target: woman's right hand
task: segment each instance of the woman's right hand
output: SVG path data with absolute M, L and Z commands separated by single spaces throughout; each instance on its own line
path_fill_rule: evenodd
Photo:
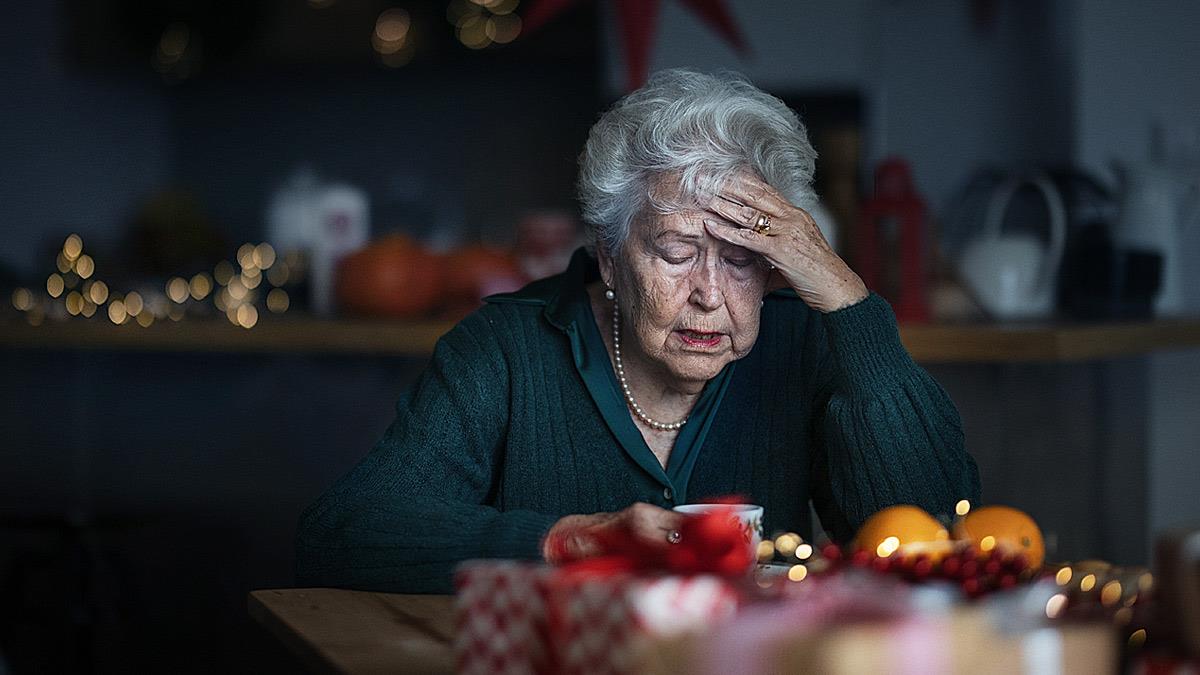
M 561 518 L 551 527 L 542 544 L 543 557 L 549 564 L 559 564 L 601 555 L 612 552 L 612 542 L 631 543 L 651 548 L 669 547 L 668 534 L 678 531 L 687 515 L 665 509 L 648 503 L 638 502 L 618 512 L 609 512 L 584 515 L 571 515 Z

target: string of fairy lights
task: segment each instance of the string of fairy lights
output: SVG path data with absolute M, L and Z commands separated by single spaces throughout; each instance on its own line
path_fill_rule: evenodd
M 473 51 L 513 42 L 522 32 L 522 20 L 515 12 L 520 0 L 450 0 L 446 10 L 446 20 L 454 27 L 455 37 L 464 46 Z M 202 70 L 204 58 L 203 35 L 194 34 L 191 26 L 178 20 L 166 26 L 160 35 L 151 58 L 151 66 L 167 83 L 177 83 L 192 77 Z M 379 63 L 389 68 L 399 68 L 408 64 L 414 57 L 418 40 L 413 37 L 413 18 L 403 7 L 392 7 L 382 11 L 376 18 L 369 39 Z M 308 0 L 308 6 L 315 11 L 327 10 L 337 4 L 337 0 Z
M 114 325 L 134 324 L 146 328 L 163 321 L 179 322 L 191 315 L 212 315 L 213 309 L 223 314 L 232 325 L 251 330 L 260 320 L 260 306 L 271 313 L 283 314 L 291 307 L 291 299 L 285 286 L 300 281 L 305 269 L 300 253 L 290 252 L 280 257 L 269 243 L 247 243 L 238 248 L 234 261 L 222 260 L 210 271 L 201 271 L 189 276 L 172 276 L 160 287 L 146 284 L 122 293 L 97 276 L 97 266 L 93 257 L 85 252 L 82 238 L 77 234 L 70 234 L 56 256 L 56 271 L 47 276 L 44 292 L 21 286 L 12 292 L 12 304 L 32 326 L 40 325 L 48 318 L 55 320 L 106 318 Z

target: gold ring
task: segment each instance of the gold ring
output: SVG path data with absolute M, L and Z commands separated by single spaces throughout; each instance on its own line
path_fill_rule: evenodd
M 767 214 L 763 213 L 758 216 L 755 223 L 751 229 L 758 234 L 768 234 L 771 228 L 771 217 Z
M 680 543 L 681 539 L 681 533 L 677 530 L 672 530 L 667 533 L 666 538 L 668 543 L 672 544 L 676 544 Z

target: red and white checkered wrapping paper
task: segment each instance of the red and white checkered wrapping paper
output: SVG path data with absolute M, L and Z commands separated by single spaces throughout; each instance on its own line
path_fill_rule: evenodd
M 545 603 L 541 600 L 543 584 L 550 572 L 549 568 L 510 561 L 466 563 L 456 572 L 456 637 L 454 642 L 458 672 L 469 675 L 497 674 L 510 675 L 551 672 L 546 645 L 546 624 Z
M 644 576 L 622 575 L 607 577 L 576 575 L 533 564 L 507 561 L 482 561 L 464 564 L 455 576 L 458 589 L 456 608 L 459 631 L 455 643 L 459 672 L 470 675 L 481 673 L 563 673 L 567 675 L 618 675 L 637 672 L 641 653 L 649 639 L 706 628 L 735 614 L 740 603 L 737 591 L 721 579 L 710 576 Z

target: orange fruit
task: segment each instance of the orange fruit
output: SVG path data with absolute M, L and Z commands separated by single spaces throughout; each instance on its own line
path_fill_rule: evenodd
M 968 541 L 981 551 L 985 552 L 997 547 L 1007 552 L 1024 554 L 1032 570 L 1041 567 L 1045 554 L 1043 536 L 1036 522 L 1027 514 L 1015 508 L 1004 506 L 986 506 L 972 510 L 954 525 L 954 535 L 956 539 Z
M 859 530 L 854 543 L 856 549 L 869 551 L 884 558 L 898 551 L 903 555 L 925 553 L 937 558 L 943 557 L 950 547 L 937 544 L 937 542 L 948 542 L 949 534 L 943 525 L 921 508 L 910 505 L 898 505 L 885 508 L 869 517 Z

